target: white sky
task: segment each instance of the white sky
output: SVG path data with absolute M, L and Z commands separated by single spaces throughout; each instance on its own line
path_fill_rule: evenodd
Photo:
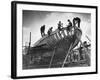
M 62 22 L 64 27 L 67 25 L 67 20 L 70 19 L 72 21 L 74 17 L 78 17 L 81 18 L 81 22 L 80 26 L 82 30 L 82 39 L 80 40 L 84 41 L 88 39 L 84 36 L 87 35 L 90 39 L 91 37 L 91 14 L 87 13 L 73 13 L 67 12 L 69 13 L 65 12 L 67 13 L 61 12 L 55 12 L 39 11 L 23 11 L 23 45 L 26 45 L 24 44 L 29 42 L 29 36 L 31 31 L 31 41 L 32 45 L 38 40 L 41 38 L 40 29 L 41 26 L 45 24 L 46 26 L 46 31 L 45 29 L 46 34 L 48 30 L 50 27 L 53 27 L 53 30 L 57 29 L 57 25 L 60 20 Z

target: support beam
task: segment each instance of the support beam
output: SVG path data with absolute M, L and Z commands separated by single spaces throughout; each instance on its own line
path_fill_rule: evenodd
M 69 54 L 70 54 L 70 51 L 72 47 L 72 44 L 71 44 L 69 49 L 68 52 L 67 54 L 66 52 L 66 56 L 63 62 L 62 67 L 63 68 L 65 64 Z
M 50 61 L 49 68 L 51 67 L 54 55 L 55 55 L 56 48 L 54 48 L 53 54 Z

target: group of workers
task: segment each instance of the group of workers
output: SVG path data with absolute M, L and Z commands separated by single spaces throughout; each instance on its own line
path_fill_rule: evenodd
M 89 48 L 91 45 L 92 44 L 88 44 L 87 41 L 84 41 L 82 46 L 81 44 L 80 47 L 75 50 L 72 50 L 71 54 L 68 55 L 68 62 L 73 62 L 81 60 L 86 60 L 86 59 L 89 54 Z
M 79 27 L 80 29 L 80 25 L 81 19 L 79 17 L 75 17 L 73 20 L 73 25 L 72 23 L 68 18 L 67 22 L 68 20 L 67 31 L 70 31 L 72 27 L 75 27 L 76 25 L 77 23 L 78 25 L 77 26 Z M 45 25 L 44 25 L 42 26 L 41 26 L 40 30 L 42 38 L 44 35 L 45 37 Z M 60 21 L 59 20 L 58 26 L 58 30 L 61 31 L 63 27 L 63 23 Z M 53 27 L 50 27 L 47 33 L 48 33 L 49 36 L 52 32 Z

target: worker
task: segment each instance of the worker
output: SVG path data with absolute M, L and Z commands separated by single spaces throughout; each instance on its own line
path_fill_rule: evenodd
M 71 27 L 72 29 L 72 24 L 70 20 L 68 18 L 68 23 L 67 27 L 70 32 Z
M 80 60 L 83 60 L 83 53 L 84 55 L 83 50 L 83 46 L 81 44 L 79 48 Z
M 73 18 L 73 24 L 74 28 L 76 26 L 75 23 L 75 19 L 77 18 Z
M 48 35 L 50 35 L 52 32 L 53 27 L 50 27 L 48 31 Z
M 80 24 L 81 20 L 79 17 L 75 17 L 73 20 L 73 26 L 76 26 L 77 23 L 79 28 L 80 28 Z
M 68 22 L 67 29 L 69 35 L 69 32 L 71 32 L 72 26 L 72 24 L 70 20 L 68 18 Z
M 41 35 L 42 37 L 45 36 L 45 25 L 43 25 L 42 27 L 41 25 L 40 32 L 41 30 Z
M 78 25 L 79 29 L 80 28 L 80 24 L 81 20 L 79 17 L 76 17 L 76 18 Z
M 85 48 L 89 48 L 87 47 L 92 46 L 86 42 L 88 41 L 84 41 L 83 44 Z
M 63 22 L 62 24 L 60 20 L 58 24 L 58 29 L 61 30 L 63 26 Z

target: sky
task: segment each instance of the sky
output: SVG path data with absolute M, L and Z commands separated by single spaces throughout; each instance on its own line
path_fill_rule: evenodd
M 32 45 L 41 38 L 40 29 L 41 26 L 45 24 L 46 26 L 45 32 L 47 33 L 48 29 L 51 27 L 53 27 L 53 30 L 57 29 L 57 25 L 60 20 L 62 22 L 64 27 L 66 27 L 67 23 L 68 24 L 67 20 L 70 19 L 72 21 L 74 17 L 79 17 L 81 20 L 80 26 L 82 31 L 82 36 L 81 40 L 83 41 L 87 40 L 86 35 L 90 38 L 91 38 L 91 14 L 87 13 L 83 13 L 67 12 L 57 12 L 51 11 L 53 12 L 49 11 L 36 11 L 32 10 L 34 11 L 28 10 L 23 10 L 23 22 L 22 20 L 23 24 L 22 22 L 23 36 L 23 46 L 26 45 L 28 45 L 29 41 L 30 31 L 31 33 L 31 45 Z

